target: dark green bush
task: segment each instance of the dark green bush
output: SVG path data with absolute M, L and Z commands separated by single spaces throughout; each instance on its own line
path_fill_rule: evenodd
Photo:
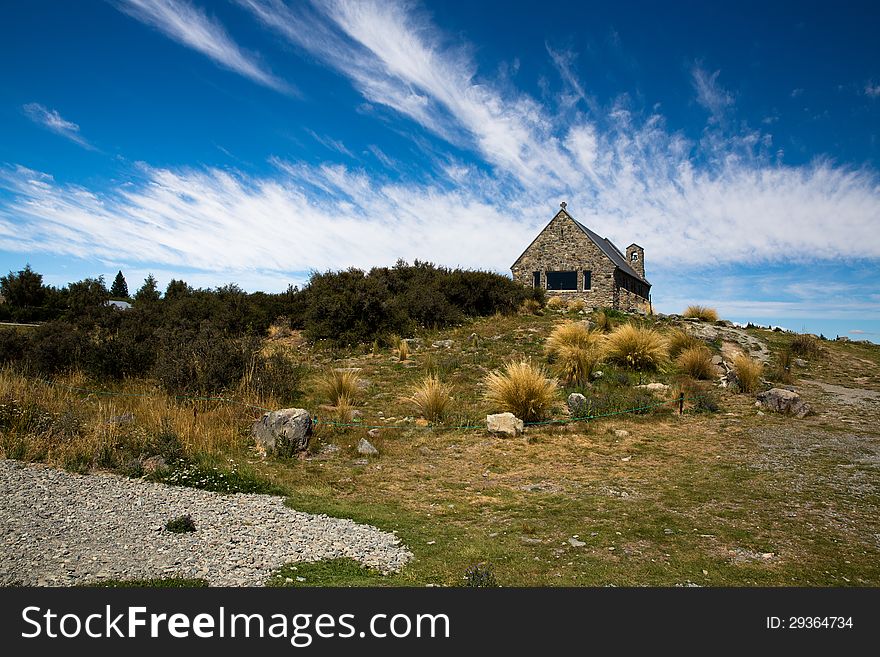
M 492 567 L 488 564 L 478 563 L 468 568 L 465 574 L 465 587 L 472 587 L 476 588 L 489 587 L 498 587 L 499 585 L 494 574 Z
M 171 532 L 176 533 L 187 533 L 196 531 L 196 527 L 191 515 L 186 514 L 170 520 L 166 524 L 166 529 Z
M 252 362 L 250 377 L 250 385 L 252 390 L 263 396 L 273 396 L 286 402 L 292 401 L 300 395 L 302 383 L 308 371 L 308 367 L 277 351 L 266 356 L 257 354 Z

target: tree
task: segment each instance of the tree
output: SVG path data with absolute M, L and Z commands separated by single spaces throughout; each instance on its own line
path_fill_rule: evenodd
M 135 305 L 142 305 L 157 301 L 160 299 L 160 294 L 155 277 L 149 273 L 142 286 L 136 293 L 134 299 Z
M 129 299 L 129 293 L 127 283 L 120 269 L 116 276 L 110 290 L 110 297 L 116 299 Z
M 165 293 L 165 299 L 170 300 L 181 298 L 191 295 L 192 290 L 186 282 L 182 280 L 172 279 L 167 286 Z
M 19 308 L 37 308 L 42 306 L 46 298 L 46 289 L 43 285 L 42 275 L 33 271 L 28 263 L 24 269 L 16 273 L 10 271 L 7 276 L 0 277 L 0 291 L 10 305 Z
M 94 317 L 101 309 L 105 308 L 110 296 L 105 284 L 103 276 L 96 278 L 87 278 L 75 283 L 70 284 L 68 288 L 68 305 L 70 313 L 77 317 Z

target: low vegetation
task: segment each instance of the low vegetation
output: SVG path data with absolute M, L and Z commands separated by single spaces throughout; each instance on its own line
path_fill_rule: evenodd
M 551 310 L 565 310 L 568 304 L 565 299 L 559 296 L 553 296 L 548 299 L 546 303 L 546 307 Z
M 485 397 L 495 410 L 502 412 L 509 412 L 526 422 L 540 421 L 549 417 L 556 402 L 557 381 L 547 377 L 544 368 L 529 361 L 524 360 L 509 362 L 502 371 L 494 371 L 487 375 L 485 382 L 486 390 Z
M 584 322 L 566 322 L 557 326 L 552 330 L 545 343 L 545 355 L 551 362 L 557 358 L 563 348 L 569 348 L 592 349 L 597 347 L 601 339 L 601 335 L 589 329 Z
M 703 345 L 692 346 L 680 352 L 676 360 L 676 364 L 681 372 L 695 379 L 702 380 L 712 379 L 715 375 L 715 368 L 711 359 L 711 353 L 707 347 Z
M 667 334 L 667 344 L 670 357 L 676 358 L 685 350 L 702 346 L 706 346 L 704 342 L 682 329 L 674 329 Z
M 744 354 L 739 354 L 733 360 L 733 367 L 738 383 L 740 390 L 745 393 L 753 393 L 757 391 L 760 385 L 763 372 L 763 364 Z
M 640 372 L 656 370 L 662 367 L 668 360 L 668 349 L 666 341 L 663 335 L 654 329 L 637 326 L 633 324 L 623 324 L 614 329 L 607 337 L 603 344 L 603 358 L 609 362 L 616 363 Z
M 319 382 L 320 387 L 325 398 L 331 406 L 352 405 L 358 397 L 360 389 L 358 372 L 354 369 L 336 368 L 331 368 L 324 373 Z
M 708 306 L 696 305 L 690 305 L 685 310 L 683 314 L 684 317 L 697 319 L 708 322 L 716 322 L 719 318 L 717 310 Z
M 416 385 L 408 399 L 422 417 L 431 422 L 442 422 L 449 408 L 452 389 L 450 385 L 442 383 L 436 375 L 429 375 Z

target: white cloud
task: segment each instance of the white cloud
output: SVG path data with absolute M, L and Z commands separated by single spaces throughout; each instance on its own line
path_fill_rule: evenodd
M 118 0 L 117 5 L 121 11 L 158 30 L 170 38 L 205 55 L 221 66 L 238 73 L 260 84 L 284 93 L 293 93 L 292 87 L 271 73 L 255 55 L 243 51 L 227 33 L 221 23 L 185 0 Z
M 871 98 L 876 98 L 880 97 L 880 83 L 867 82 L 864 88 L 865 95 Z
M 693 86 L 697 94 L 697 102 L 710 112 L 711 118 L 716 123 L 721 121 L 728 110 L 734 103 L 734 96 L 719 85 L 717 81 L 721 70 L 717 70 L 710 74 L 699 63 L 691 70 Z
M 38 103 L 29 103 L 24 105 L 22 109 L 29 119 L 51 131 L 68 139 L 89 150 L 94 150 L 94 148 L 80 133 L 80 126 L 65 119 L 55 110 L 49 109 Z

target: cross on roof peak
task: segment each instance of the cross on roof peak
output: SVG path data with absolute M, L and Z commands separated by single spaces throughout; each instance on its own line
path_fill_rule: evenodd
M 567 203 L 564 201 L 560 203 L 560 208 L 561 206 L 562 210 L 565 210 L 567 206 Z

